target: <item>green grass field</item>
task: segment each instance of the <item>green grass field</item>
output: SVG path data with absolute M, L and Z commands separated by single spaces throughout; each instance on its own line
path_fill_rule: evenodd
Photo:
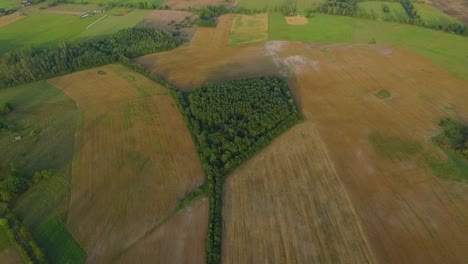
M 457 24 L 461 23 L 460 21 L 447 15 L 436 8 L 429 5 L 425 4 L 414 3 L 415 9 L 416 7 L 417 12 L 421 18 L 426 24 L 433 25 L 448 24 L 457 23 Z
M 261 10 L 265 9 L 270 10 L 274 10 L 275 8 L 279 8 L 284 4 L 285 0 L 240 0 L 238 6 L 250 9 L 254 9 Z M 319 3 L 323 2 L 323 0 L 295 0 L 297 9 L 300 11 L 303 11 L 309 8 L 313 8 L 317 7 Z
M 13 246 L 13 243 L 9 237 L 7 227 L 4 225 L 0 224 L 0 252 L 4 250 Z
M 112 33 L 121 29 L 134 26 L 140 22 L 150 10 L 134 10 L 123 16 L 114 16 L 110 14 L 98 14 L 88 18 L 81 19 L 75 16 L 60 14 L 34 14 L 14 23 L 0 28 L 0 54 L 20 47 L 29 46 L 37 46 L 41 47 L 58 43 L 62 41 L 83 39 L 100 36 Z M 85 28 L 103 16 L 107 16 L 87 29 Z
M 0 8 L 8 9 L 18 7 L 20 2 L 19 0 L 1 0 L 0 3 Z
M 83 248 L 77 243 L 73 237 L 68 231 L 64 223 L 58 218 L 54 218 L 40 227 L 38 231 L 40 235 L 38 239 L 39 244 L 44 248 L 47 253 L 47 257 L 50 263 L 85 263 L 87 255 Z
M 153 4 L 159 5 L 165 1 L 163 0 L 143 0 L 145 1 L 139 0 L 111 0 L 113 1 L 105 0 L 85 0 L 90 4 L 106 4 L 110 2 L 120 5 L 123 4 L 128 4 L 137 5 L 141 2 L 146 2 L 149 4 Z
M 316 14 L 314 18 L 309 19 L 309 24 L 301 26 L 291 26 L 286 23 L 284 18 L 281 14 L 275 13 L 270 15 L 269 20 L 269 40 L 284 40 L 318 42 L 330 43 L 334 42 L 367 44 L 374 38 L 378 44 L 388 44 L 401 46 L 425 58 L 442 67 L 448 71 L 461 78 L 468 79 L 468 61 L 466 57 L 468 54 L 468 38 L 457 35 L 415 26 L 379 21 L 367 20 L 341 16 L 333 16 L 321 14 Z
M 358 2 L 358 7 L 364 11 L 368 14 L 375 16 L 377 18 L 390 20 L 391 19 L 404 20 L 408 19 L 408 15 L 399 2 L 390 2 L 370 1 L 364 2 Z M 386 13 L 383 11 L 382 6 L 384 4 L 390 8 L 390 12 Z
M 14 130 L 0 131 L 0 171 L 8 172 L 10 162 L 15 162 L 19 169 L 19 173 L 26 177 L 31 177 L 34 172 L 44 169 L 53 169 L 59 171 L 66 169 L 72 157 L 73 149 L 75 122 L 77 115 L 77 110 L 74 102 L 59 90 L 46 82 L 44 81 L 0 90 L 0 102 L 8 102 L 12 105 L 14 110 L 6 116 L 9 123 L 14 124 Z M 17 136 L 22 136 L 21 141 L 17 142 L 13 140 Z

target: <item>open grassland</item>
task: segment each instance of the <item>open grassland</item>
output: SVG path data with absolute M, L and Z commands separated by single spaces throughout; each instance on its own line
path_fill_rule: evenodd
M 0 27 L 2 27 L 8 25 L 24 18 L 26 17 L 21 15 L 20 14 L 19 12 L 15 12 L 15 13 L 8 15 L 4 16 L 0 16 Z
M 224 208 L 223 263 L 372 263 L 373 259 L 361 230 L 360 225 L 333 165 L 329 158 L 326 148 L 313 123 L 308 122 L 297 125 L 273 141 L 267 148 L 240 167 L 228 178 L 225 187 Z
M 468 79 L 468 63 L 467 57 L 468 38 L 448 33 L 423 28 L 415 26 L 377 21 L 366 20 L 348 17 L 318 14 L 313 18 L 309 19 L 309 24 L 302 26 L 291 26 L 286 23 L 284 17 L 280 14 L 271 14 L 269 20 L 269 38 L 272 40 L 285 40 L 319 42 L 331 43 L 334 42 L 364 44 L 374 40 L 379 44 L 389 44 L 401 46 L 431 61 L 459 77 Z
M 445 14 L 436 8 L 432 6 L 425 4 L 415 3 L 413 4 L 417 11 L 417 13 L 425 23 L 431 25 L 450 24 L 455 23 L 459 24 L 460 22 L 456 19 L 446 14 Z
M 68 231 L 64 223 L 58 218 L 54 218 L 43 225 L 39 228 L 38 232 L 40 237 L 45 239 L 41 239 L 40 244 L 44 249 L 47 255 L 48 260 L 52 263 L 84 263 L 86 260 L 86 253 L 82 248 L 75 240 Z
M 230 32 L 229 39 L 229 44 L 232 45 L 243 44 L 268 40 L 268 14 L 258 14 L 256 15 L 236 15 Z
M 208 228 L 209 202 L 207 198 L 203 198 L 196 201 L 164 222 L 164 224 L 148 232 L 141 238 L 133 244 L 128 247 L 122 255 L 115 259 L 115 263 L 134 263 L 157 262 L 161 260 L 167 260 L 163 263 L 185 264 L 199 264 L 206 263 L 205 244 Z
M 358 8 L 364 11 L 368 14 L 373 15 L 377 18 L 383 19 L 387 18 L 391 19 L 391 18 L 400 20 L 404 21 L 408 19 L 408 15 L 399 2 L 392 2 L 372 1 L 367 1 L 363 2 L 358 2 Z M 389 12 L 383 12 L 383 5 L 389 6 Z
M 274 9 L 280 10 L 280 8 L 284 5 L 285 1 L 286 0 L 239 0 L 238 6 L 243 7 L 248 9 L 265 10 L 263 9 L 270 10 L 276 10 Z M 299 11 L 304 11 L 304 10 L 317 7 L 319 3 L 323 2 L 323 0 L 292 0 Z
M 49 13 L 41 13 L 28 16 L 24 19 L 0 28 L 0 54 L 14 49 L 26 46 L 36 46 L 43 47 L 63 41 L 67 41 L 83 39 L 100 36 L 113 33 L 121 29 L 134 26 L 139 23 L 150 10 L 134 10 L 124 15 L 118 16 L 105 13 L 101 14 L 97 14 L 91 17 L 81 19 L 76 16 L 63 14 Z M 90 24 L 105 16 L 107 16 L 87 29 Z M 17 33 L 22 31 L 22 35 Z
M 0 8 L 8 9 L 18 7 L 20 2 L 20 0 L 2 0 L 0 3 Z
M 468 2 L 464 0 L 426 0 L 426 2 L 437 8 L 442 11 L 446 14 L 459 20 L 465 22 L 463 23 L 468 23 Z
M 71 200 L 67 224 L 73 235 L 84 245 L 90 262 L 111 262 L 126 252 L 127 248 L 144 238 L 174 213 L 177 201 L 204 181 L 204 174 L 191 137 L 167 89 L 119 65 L 105 66 L 48 80 L 54 85 L 60 88 L 75 101 L 81 114 L 76 134 L 75 154 L 73 162 L 71 186 Z M 145 255 L 150 262 L 156 259 L 162 262 L 168 262 L 172 259 L 162 259 L 161 251 L 151 251 Z M 194 258 L 201 257 L 205 251 L 182 252 Z M 166 232 L 176 232 L 179 227 L 175 226 Z M 204 244 L 203 236 L 198 243 Z
M 1 263 L 8 264 L 17 264 L 22 263 L 21 257 L 20 256 L 16 250 L 15 247 L 14 243 L 10 238 L 8 234 L 8 230 L 6 226 L 2 224 L 0 224 L 0 257 Z
M 12 162 L 16 163 L 20 174 L 31 178 L 34 172 L 44 169 L 50 169 L 66 172 L 73 153 L 73 137 L 75 125 L 76 112 L 76 108 L 73 102 L 59 90 L 45 82 L 37 82 L 29 84 L 0 90 L 0 102 L 8 102 L 12 105 L 14 110 L 7 116 L 7 120 L 14 125 L 14 130 L 4 131 L 0 132 L 0 168 L 5 172 L 9 171 L 9 164 Z M 15 143 L 13 139 L 18 136 L 22 136 L 21 141 Z
M 149 5 L 154 4 L 157 6 L 163 2 L 165 0 L 148 0 L 144 1 L 138 0 L 114 0 L 110 1 L 104 0 L 86 0 L 87 3 L 92 4 L 107 4 L 110 2 L 120 5 L 130 4 L 135 6 L 136 8 L 140 2 L 147 2 Z

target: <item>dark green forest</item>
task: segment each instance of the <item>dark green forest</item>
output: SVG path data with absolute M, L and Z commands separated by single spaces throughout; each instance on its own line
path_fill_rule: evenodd
M 132 58 L 143 55 L 172 49 L 182 44 L 182 40 L 175 37 L 170 33 L 166 31 L 146 28 L 128 28 L 117 32 L 103 39 L 82 42 L 68 43 L 63 43 L 57 46 L 48 48 L 30 48 L 18 50 L 7 53 L 0 57 L 0 88 L 32 82 L 103 65 L 120 61 L 125 58 Z
M 222 202 L 223 184 L 228 174 L 239 165 L 268 144 L 277 136 L 299 121 L 301 117 L 285 80 L 274 77 L 265 77 L 231 81 L 214 84 L 207 84 L 190 93 L 177 92 L 176 99 L 193 137 L 205 171 L 207 175 L 207 186 L 206 191 L 210 199 L 209 229 L 207 243 L 207 263 L 220 263 L 222 234 Z

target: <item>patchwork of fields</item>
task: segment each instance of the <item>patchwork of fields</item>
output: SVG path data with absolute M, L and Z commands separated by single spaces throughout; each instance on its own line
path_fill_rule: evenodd
M 14 110 L 4 118 L 12 127 L 0 129 L 0 181 L 12 174 L 31 180 L 36 171 L 51 169 L 54 176 L 31 184 L 28 190 L 8 204 L 14 214 L 29 230 L 50 263 L 207 263 L 218 253 L 224 263 L 462 263 L 467 259 L 468 231 L 468 160 L 434 143 L 434 135 L 442 134 L 438 122 L 443 116 L 468 123 L 468 37 L 383 20 L 406 19 L 408 15 L 398 2 L 367 1 L 357 3 L 359 7 L 376 20 L 318 14 L 305 18 L 306 9 L 317 7 L 321 0 L 293 0 L 301 16 L 286 17 L 279 13 L 284 0 L 151 0 L 146 4 L 167 5 L 173 10 L 142 10 L 123 5 L 81 20 L 79 14 L 102 6 L 101 0 L 89 0 L 90 5 L 59 5 L 45 9 L 33 5 L 28 16 L 18 12 L 0 18 L 0 54 L 26 46 L 45 47 L 63 42 L 98 38 L 127 27 L 140 26 L 168 30 L 192 40 L 176 49 L 135 58 L 133 62 L 175 86 L 170 89 L 119 64 L 108 65 L 32 83 L 0 90 L 0 107 L 8 103 Z M 230 173 L 213 180 L 213 168 L 227 168 L 233 153 L 240 156 L 247 133 L 233 129 L 220 129 L 220 119 L 243 128 L 244 117 L 235 111 L 225 116 L 215 106 L 223 92 L 215 89 L 208 94 L 178 93 L 174 89 L 192 92 L 203 84 L 263 76 L 278 76 L 286 79 L 294 99 L 284 101 L 300 110 L 302 121 L 277 137 Z M 216 27 L 185 27 L 185 23 L 192 25 L 199 14 L 187 8 L 206 5 L 234 6 L 275 11 L 256 15 L 230 14 L 219 16 Z M 20 254 L 0 221 L 0 263 L 22 263 Z M 459 23 L 456 19 L 426 4 L 414 3 L 418 13 L 426 24 Z M 232 106 L 256 114 L 265 110 L 239 96 Z M 274 117 L 259 114 L 254 121 L 265 127 Z M 117 3 L 145 4 L 135 0 L 118 0 Z M 262 133 L 249 130 L 249 122 L 244 130 L 261 138 Z M 213 193 L 223 195 L 213 204 Z M 222 250 L 216 253 L 214 244 L 221 245 Z M 383 3 L 390 8 L 383 12 Z

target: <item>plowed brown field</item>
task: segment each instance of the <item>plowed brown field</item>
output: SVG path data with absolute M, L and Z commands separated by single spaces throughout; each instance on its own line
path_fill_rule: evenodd
M 457 78 L 437 66 L 401 48 L 382 45 L 316 44 L 277 41 L 240 47 L 198 46 L 182 47 L 173 51 L 141 57 L 135 60 L 150 70 L 185 89 L 192 89 L 204 82 L 263 75 L 279 74 L 290 77 L 290 85 L 307 120 L 318 132 L 319 137 L 305 132 L 296 141 L 292 140 L 282 162 L 280 160 L 282 146 L 281 136 L 265 153 L 259 154 L 231 175 L 226 186 L 223 261 L 233 263 L 239 262 L 257 263 L 263 258 L 280 263 L 310 262 L 321 257 L 332 262 L 371 261 L 371 254 L 378 263 L 463 263 L 468 257 L 466 246 L 468 242 L 468 187 L 441 180 L 430 171 L 426 155 L 442 160 L 447 157 L 430 142 L 430 137 L 438 131 L 437 122 L 441 116 L 452 116 L 468 121 L 468 82 Z M 334 168 L 344 187 L 340 187 L 339 181 L 331 181 L 327 189 L 338 190 L 333 200 L 304 193 L 301 186 L 297 187 L 298 194 L 282 194 L 294 186 L 298 171 L 311 178 L 300 179 L 306 185 L 321 181 L 332 169 L 318 171 L 318 163 Z M 404 152 L 405 144 L 388 145 L 398 158 L 389 157 L 379 153 L 371 138 L 375 134 L 405 142 L 415 142 L 421 149 L 416 153 L 400 156 Z M 354 229 L 339 228 L 330 231 L 331 226 L 338 226 L 347 215 Z M 307 210 L 318 211 L 314 217 L 329 217 L 322 221 L 330 225 L 313 222 Z M 382 89 L 389 91 L 392 97 L 383 101 L 374 95 Z M 365 236 L 350 241 L 351 234 L 357 234 L 360 222 Z M 295 195 L 328 204 L 309 204 L 298 199 Z M 352 255 L 349 248 L 359 244 L 363 254 Z M 338 241 L 319 247 L 325 239 L 337 237 Z M 299 159 L 301 151 L 310 154 L 315 161 L 308 158 Z M 365 253 L 364 237 L 372 254 Z M 313 226 L 311 234 L 304 231 L 306 225 Z M 344 202 L 338 207 L 339 201 L 346 201 L 346 191 L 351 203 Z M 352 222 L 352 206 L 358 219 Z M 328 153 L 330 159 L 325 159 L 318 153 Z M 337 251 L 334 243 L 341 244 L 341 251 Z M 259 194 L 252 186 L 256 186 L 264 192 Z M 254 176 L 263 174 L 268 180 Z M 323 195 L 330 195 L 324 187 Z M 235 176 L 242 178 L 236 182 Z
M 85 246 L 89 263 L 110 263 L 118 257 L 122 256 L 130 245 L 137 244 L 131 250 L 138 250 L 138 241 L 171 216 L 174 212 L 177 200 L 203 182 L 204 174 L 192 140 L 183 120 L 167 90 L 146 78 L 116 64 L 80 72 L 49 80 L 49 82 L 61 89 L 75 101 L 81 113 L 81 119 L 77 127 L 75 153 L 72 168 L 71 199 L 67 225 L 74 236 Z M 205 251 L 195 249 L 183 253 L 195 258 L 204 258 Z M 206 234 L 199 235 L 198 231 L 191 235 L 199 243 L 204 244 Z M 176 224 L 172 224 L 165 232 L 174 234 L 181 231 Z M 170 255 L 163 255 L 159 261 L 169 263 L 173 259 L 163 259 Z M 148 253 L 149 261 L 154 260 L 154 255 Z

